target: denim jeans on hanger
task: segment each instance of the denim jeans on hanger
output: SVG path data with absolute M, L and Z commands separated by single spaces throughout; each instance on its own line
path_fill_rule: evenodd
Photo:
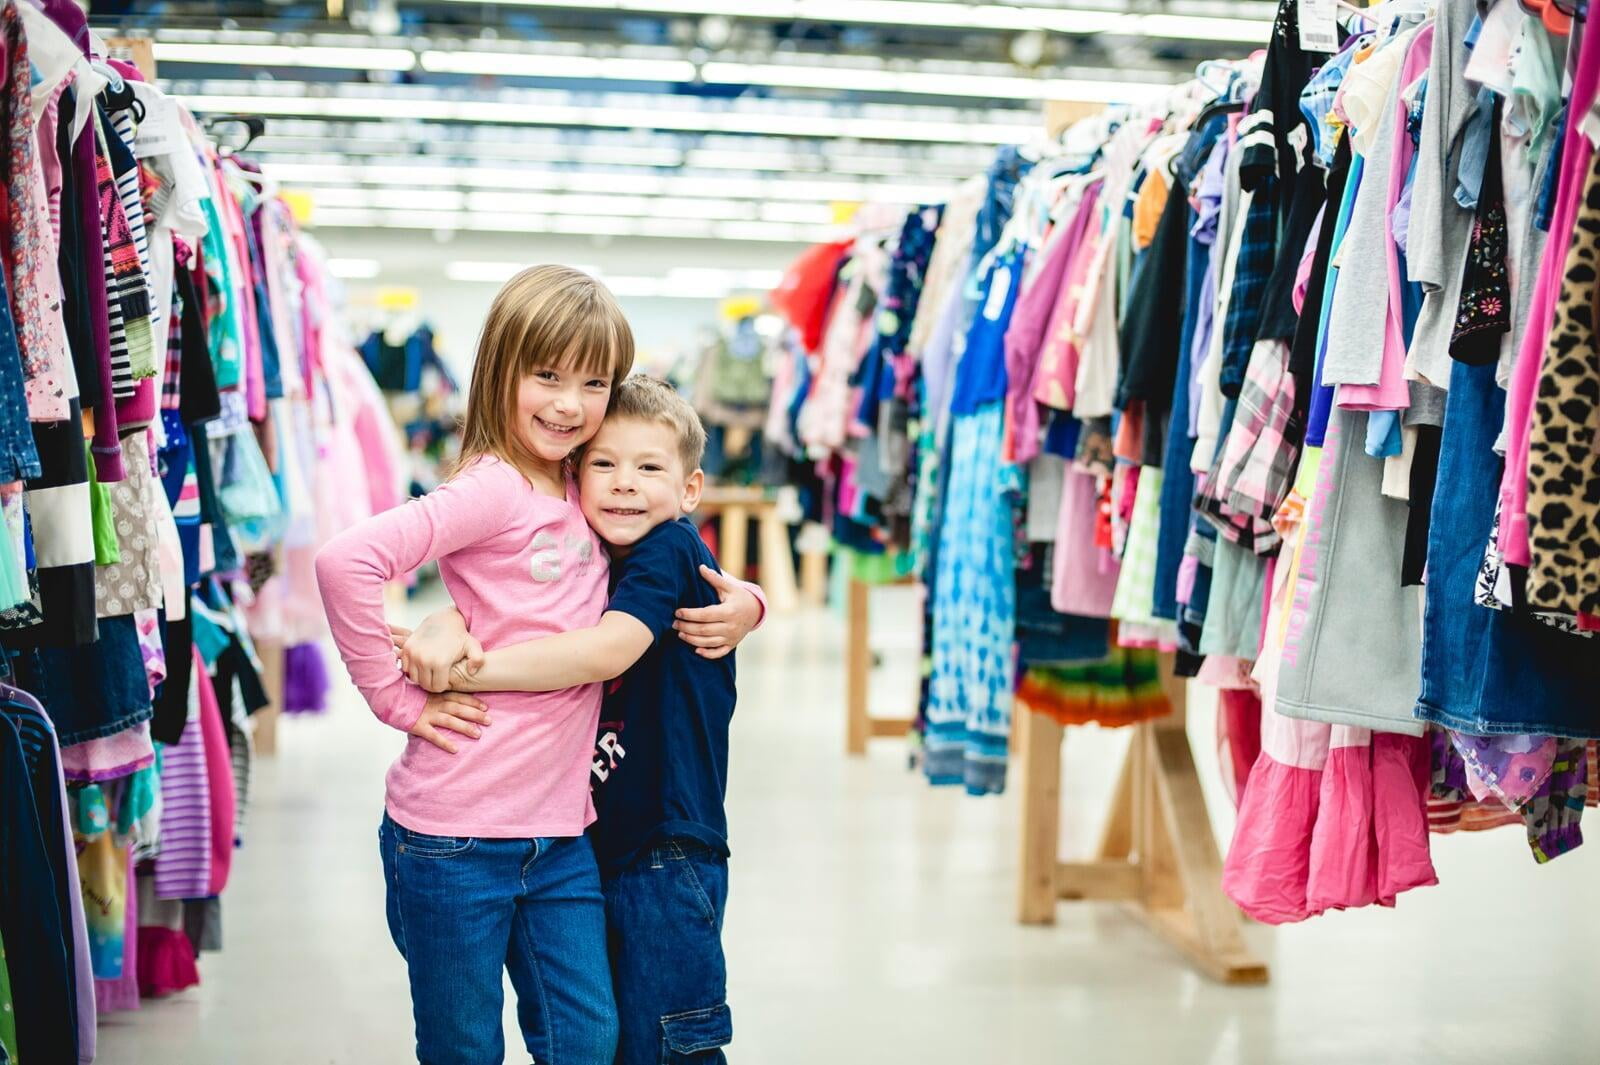
M 1453 363 L 1429 534 L 1420 694 L 1417 717 L 1474 735 L 1537 733 L 1586 738 L 1600 737 L 1600 711 L 1595 700 L 1600 688 L 1600 655 L 1591 642 L 1540 623 L 1524 612 L 1487 609 L 1475 604 L 1476 583 L 1494 516 L 1503 460 L 1491 449 L 1502 425 L 1505 395 L 1495 383 L 1496 365 L 1471 366 Z

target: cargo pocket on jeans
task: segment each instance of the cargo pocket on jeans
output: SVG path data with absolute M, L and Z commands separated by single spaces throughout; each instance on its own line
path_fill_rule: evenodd
M 732 1036 L 731 1011 L 725 1003 L 713 1007 L 666 1016 L 661 1019 L 663 1034 L 662 1065 L 689 1065 L 700 1062 L 721 1060 L 721 1055 L 713 1053 L 731 1042 Z

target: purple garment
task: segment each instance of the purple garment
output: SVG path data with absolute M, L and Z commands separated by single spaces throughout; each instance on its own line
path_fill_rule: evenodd
M 953 373 L 958 354 L 955 349 L 958 338 L 964 339 L 967 314 L 970 303 L 964 290 L 968 279 L 964 274 L 951 286 L 946 303 L 940 312 L 923 354 L 923 371 L 926 411 L 934 414 L 936 435 L 942 434 L 949 418 L 949 402 L 953 380 Z
M 283 709 L 285 713 L 299 713 L 320 712 L 326 709 L 327 696 L 331 687 L 330 677 L 320 644 L 315 641 L 289 646 L 285 653 L 283 692 Z
M 160 785 L 162 798 L 160 835 L 161 849 L 156 859 L 155 885 L 157 897 L 161 899 L 205 898 L 210 894 L 211 810 L 204 735 L 197 718 L 198 684 L 192 684 L 189 692 L 190 720 L 178 743 L 164 747 Z
M 1054 242 L 1051 254 L 1043 269 L 1055 271 L 1054 280 L 1045 286 L 1047 275 L 1042 273 L 1022 299 L 1035 297 L 1027 308 L 1030 316 L 1018 338 L 1014 356 L 1012 336 L 1024 308 L 1021 299 L 1015 309 L 1005 339 L 1008 385 L 1007 407 L 1013 422 L 1013 460 L 1019 464 L 1031 461 L 1040 451 L 1040 411 L 1034 396 L 1039 358 L 1048 326 L 1069 295 L 1063 288 L 1068 266 L 1083 243 L 1091 221 L 1097 216 L 1099 195 L 1104 183 L 1096 182 L 1086 187 L 1069 223 L 1059 239 Z
M 1573 850 L 1582 844 L 1581 822 L 1588 792 L 1588 768 L 1587 741 L 1580 739 L 1562 738 L 1558 740 L 1551 774 L 1541 792 L 1522 811 L 1529 842 L 1536 860 L 1542 864 Z
M 1073 246 L 1070 232 L 1063 231 L 1049 244 L 1039 271 L 1019 298 L 1004 338 L 1004 347 L 1009 387 L 1006 405 L 1014 426 L 1014 442 L 1017 449 L 1016 462 L 1027 462 L 1037 451 L 1039 417 L 1031 386 L 1046 328 L 1059 297 L 1065 271 Z
M 95 351 L 99 366 L 103 402 L 94 409 L 95 432 L 92 445 L 96 479 L 100 483 L 120 482 L 124 477 L 112 378 L 108 304 L 103 264 L 105 255 L 95 150 L 95 124 L 92 119 L 84 125 L 73 150 L 72 163 L 83 223 L 82 256 L 89 309 L 94 331 Z M 41 0 L 42 10 L 74 43 L 86 57 L 90 54 L 86 14 L 71 0 Z
M 1519 810 L 1545 788 L 1553 771 L 1558 746 L 1556 737 L 1543 735 L 1473 735 L 1452 731 L 1449 737 L 1460 753 L 1466 768 L 1468 781 L 1473 795 L 1481 801 L 1491 794 L 1510 810 Z
M 1194 192 L 1196 217 L 1189 234 L 1195 241 L 1212 248 L 1203 280 L 1189 354 L 1190 366 L 1188 385 L 1187 436 L 1198 437 L 1202 385 L 1200 371 L 1208 354 L 1214 329 L 1218 282 L 1223 250 L 1215 245 L 1226 184 L 1226 163 L 1232 147 L 1229 135 L 1219 138 L 1199 176 Z
M 1412 208 L 1415 173 L 1415 161 L 1414 159 L 1399 198 L 1390 217 L 1391 236 L 1400 253 L 1403 257 L 1408 254 L 1408 246 L 1409 230 Z

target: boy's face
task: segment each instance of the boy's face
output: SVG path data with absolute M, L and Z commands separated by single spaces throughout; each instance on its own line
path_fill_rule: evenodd
M 692 511 L 698 504 L 704 479 L 701 470 L 685 471 L 673 429 L 657 422 L 612 416 L 605 420 L 582 456 L 579 478 L 581 509 L 593 529 L 611 546 L 627 548 L 641 539 L 655 527 Z

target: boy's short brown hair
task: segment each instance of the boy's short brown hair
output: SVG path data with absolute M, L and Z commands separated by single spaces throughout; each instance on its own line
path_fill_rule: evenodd
M 690 404 L 669 384 L 656 378 L 637 375 L 625 378 L 614 390 L 607 418 L 622 417 L 665 425 L 673 431 L 686 476 L 699 469 L 706 445 L 706 434 L 699 416 Z

